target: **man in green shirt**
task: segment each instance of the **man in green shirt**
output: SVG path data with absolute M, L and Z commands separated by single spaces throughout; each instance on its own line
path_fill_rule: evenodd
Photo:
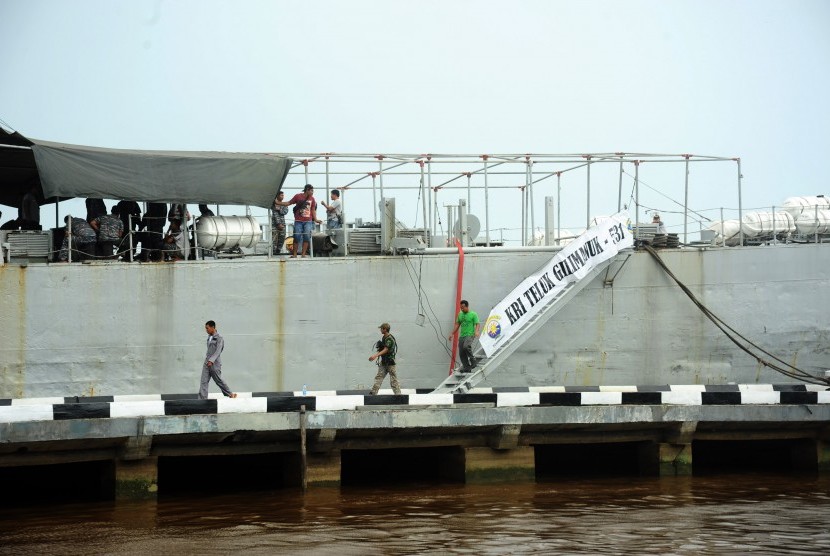
M 460 372 L 465 373 L 471 372 L 478 362 L 474 357 L 472 352 L 474 340 L 480 336 L 480 322 L 477 313 L 469 310 L 469 305 L 467 300 L 460 301 L 460 311 L 458 314 L 454 328 L 448 338 L 451 341 L 454 334 L 460 330 L 458 344 L 459 355 L 462 365 Z

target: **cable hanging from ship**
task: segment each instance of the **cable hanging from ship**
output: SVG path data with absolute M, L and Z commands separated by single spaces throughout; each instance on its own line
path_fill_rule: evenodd
M 407 271 L 409 278 L 419 297 L 419 304 L 422 294 L 423 299 L 426 303 L 426 308 L 432 316 L 426 318 L 434 332 L 437 346 L 438 345 L 446 352 L 448 357 L 451 355 L 451 351 L 447 346 L 444 340 L 445 334 L 441 325 L 441 321 L 436 314 L 431 304 L 429 297 L 426 292 L 422 287 L 422 270 L 424 255 L 419 255 L 419 266 L 417 270 L 411 260 L 409 254 L 401 258 Z M 416 283 L 413 273 L 418 278 Z
M 648 252 L 660 266 L 703 313 L 718 328 L 737 346 L 752 357 L 760 364 L 791 378 L 805 382 L 819 385 L 830 386 L 830 379 L 815 376 L 784 361 L 761 347 L 744 336 L 727 324 L 699 301 L 692 291 L 676 277 L 653 247 L 641 242 L 640 247 Z M 757 353 L 753 349 L 768 357 L 767 358 Z

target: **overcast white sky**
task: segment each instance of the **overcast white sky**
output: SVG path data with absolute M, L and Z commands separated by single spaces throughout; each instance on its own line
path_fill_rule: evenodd
M 830 3 L 821 0 L 651 1 L 502 1 L 338 2 L 101 0 L 89 1 L 0 0 L 0 121 L 32 139 L 121 148 L 274 152 L 457 153 L 552 153 L 625 152 L 686 153 L 742 157 L 745 207 L 779 205 L 788 196 L 830 193 L 825 162 L 830 147 Z M 732 190 L 723 202 L 724 182 L 702 180 L 692 171 L 698 207 L 736 206 Z M 682 169 L 677 169 L 676 183 L 666 185 L 668 196 L 682 200 Z M 612 174 L 607 195 L 616 203 L 617 176 Z M 643 180 L 660 190 L 663 183 L 643 170 Z M 736 171 L 731 165 L 723 171 L 732 188 Z M 655 196 L 649 206 L 670 209 Z

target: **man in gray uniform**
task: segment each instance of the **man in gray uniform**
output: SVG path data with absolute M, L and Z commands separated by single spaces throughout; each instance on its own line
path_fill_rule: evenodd
M 232 392 L 221 377 L 221 356 L 224 346 L 224 342 L 223 337 L 216 331 L 216 323 L 212 320 L 205 322 L 205 329 L 208 335 L 206 356 L 202 371 L 200 384 L 199 399 L 207 399 L 208 395 L 208 387 L 211 377 L 225 396 L 232 398 L 236 398 L 237 394 Z

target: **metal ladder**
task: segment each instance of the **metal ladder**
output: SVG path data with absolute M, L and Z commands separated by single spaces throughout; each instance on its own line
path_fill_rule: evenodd
M 458 373 L 459 366 L 432 393 L 467 393 L 494 371 L 518 348 L 574 297 L 612 264 L 620 258 L 629 256 L 623 252 L 615 257 L 602 262 L 595 266 L 584 278 L 566 285 L 546 307 L 534 316 L 510 338 L 499 346 L 495 353 L 491 357 L 487 358 L 478 340 L 473 343 L 473 357 L 478 361 L 478 365 L 469 373 Z

